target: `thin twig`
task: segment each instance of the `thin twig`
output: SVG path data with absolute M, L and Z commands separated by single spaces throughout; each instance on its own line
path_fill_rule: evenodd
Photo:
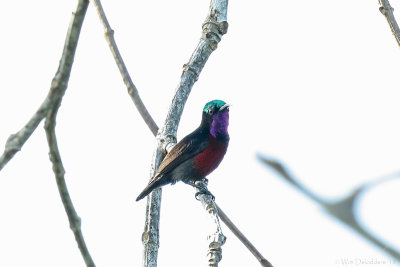
M 392 32 L 399 46 L 400 46 L 400 30 L 395 18 L 393 12 L 394 9 L 391 6 L 389 2 L 389 0 L 379 0 L 380 5 L 382 5 L 379 8 L 380 12 L 385 16 Z
M 227 31 L 228 24 L 227 21 L 227 10 L 228 0 L 211 0 L 209 13 L 203 25 L 203 33 L 201 38 L 188 63 L 184 65 L 183 73 L 182 73 L 179 85 L 171 104 L 163 127 L 159 132 L 157 136 L 157 147 L 153 155 L 153 160 L 151 170 L 151 176 L 153 176 L 165 155 L 165 149 L 169 143 L 176 141 L 176 132 L 183 110 L 184 106 L 192 88 L 210 55 L 216 48 L 222 37 Z M 142 237 L 142 241 L 144 246 L 143 263 L 143 267 L 153 267 L 157 266 L 157 262 L 159 242 L 159 228 L 161 197 L 161 189 L 155 189 L 147 199 L 145 227 Z
M 249 250 L 257 259 L 260 262 L 261 266 L 270 267 L 272 267 L 272 264 L 266 259 L 263 256 L 255 247 L 241 232 L 233 223 L 229 218 L 218 205 L 216 205 L 218 212 L 218 214 L 220 218 L 224 223 L 236 236 Z
M 17 152 L 19 152 L 24 144 L 34 131 L 37 127 L 53 104 L 56 92 L 55 90 L 50 90 L 50 91 L 46 98 L 39 108 L 25 126 L 21 130 L 14 134 L 10 135 L 6 142 L 5 149 L 3 153 L 0 157 L 0 172 L 4 166 L 10 161 Z
M 106 40 L 113 55 L 115 61 L 118 67 L 124 82 L 128 90 L 128 92 L 136 107 L 145 122 L 154 135 L 157 135 L 158 128 L 155 122 L 140 98 L 139 93 L 130 76 L 126 66 L 120 53 L 118 47 L 114 38 L 114 31 L 111 27 L 108 21 L 102 6 L 100 0 L 89 0 L 92 2 L 96 9 L 101 22 L 102 22 L 104 29 L 104 35 Z

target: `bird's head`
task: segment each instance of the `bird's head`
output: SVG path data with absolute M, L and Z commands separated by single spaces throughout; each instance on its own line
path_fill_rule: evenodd
M 221 100 L 213 100 L 209 102 L 204 106 L 203 112 L 207 114 L 208 116 L 212 117 L 216 114 L 220 112 L 227 111 L 229 112 L 229 107 L 230 105 Z
M 229 107 L 230 105 L 221 100 L 212 100 L 205 105 L 203 111 L 203 121 L 207 123 L 210 127 L 210 133 L 215 137 L 222 135 L 228 136 L 227 130 L 229 122 Z

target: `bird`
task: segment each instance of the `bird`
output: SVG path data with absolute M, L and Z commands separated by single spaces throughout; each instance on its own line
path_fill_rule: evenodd
M 228 133 L 229 117 L 229 109 L 230 105 L 221 100 L 212 100 L 204 105 L 200 126 L 177 143 L 166 156 L 161 163 L 156 173 L 145 188 L 139 195 L 135 201 L 141 200 L 149 194 L 155 189 L 168 184 L 174 184 L 178 181 L 182 181 L 201 190 L 196 193 L 196 199 L 198 194 L 208 194 L 215 198 L 207 189 L 196 184 L 196 181 L 204 180 L 207 184 L 206 176 L 217 168 L 226 154 L 230 138 Z

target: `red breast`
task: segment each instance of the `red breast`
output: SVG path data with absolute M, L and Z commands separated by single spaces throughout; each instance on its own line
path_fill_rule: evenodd
M 205 177 L 218 167 L 224 156 L 227 150 L 228 144 L 227 142 L 222 141 L 215 138 L 211 135 L 209 135 L 209 143 L 206 149 L 204 150 L 195 157 L 194 162 L 196 169 L 201 175 Z

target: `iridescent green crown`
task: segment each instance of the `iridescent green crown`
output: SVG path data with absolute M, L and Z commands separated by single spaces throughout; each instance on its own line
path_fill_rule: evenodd
M 205 105 L 205 106 L 203 110 L 203 112 L 210 113 L 211 113 L 213 109 L 217 109 L 218 110 L 223 106 L 227 104 L 224 101 L 220 100 L 213 100 L 209 102 Z

